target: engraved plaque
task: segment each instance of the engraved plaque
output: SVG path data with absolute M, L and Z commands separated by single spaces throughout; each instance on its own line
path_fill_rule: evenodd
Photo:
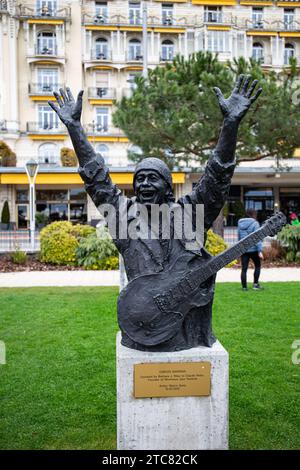
M 210 396 L 211 382 L 210 378 L 211 362 L 193 362 L 183 363 L 162 363 L 140 364 L 134 365 L 134 398 L 161 397 L 172 397 L 195 396 Z

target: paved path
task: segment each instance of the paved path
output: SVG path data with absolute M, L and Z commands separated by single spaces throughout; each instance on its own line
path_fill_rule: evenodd
M 30 272 L 0 273 L 0 287 L 22 287 L 45 286 L 119 286 L 119 271 L 48 271 L 42 272 L 28 271 Z M 296 281 L 300 282 L 300 268 L 271 268 L 262 270 L 261 278 L 261 282 L 281 282 Z M 240 270 L 224 268 L 218 273 L 217 282 L 240 282 Z M 252 283 L 253 275 L 253 270 L 248 270 L 248 281 Z

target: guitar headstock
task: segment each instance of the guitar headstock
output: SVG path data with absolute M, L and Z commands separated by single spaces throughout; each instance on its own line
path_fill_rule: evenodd
M 286 217 L 282 212 L 278 212 L 273 216 L 268 219 L 263 225 L 263 227 L 267 233 L 268 236 L 273 236 L 275 235 L 286 225 L 287 221 Z

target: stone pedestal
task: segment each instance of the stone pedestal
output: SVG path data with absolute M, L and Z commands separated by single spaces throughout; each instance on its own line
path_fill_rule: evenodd
M 152 353 L 139 351 L 127 348 L 121 345 L 121 333 L 117 334 L 117 445 L 119 450 L 179 450 L 228 449 L 228 376 L 229 362 L 228 353 L 218 341 L 211 348 L 199 347 L 183 351 Z M 166 362 L 201 362 L 206 361 L 211 363 L 211 396 L 189 397 L 134 398 L 134 364 Z

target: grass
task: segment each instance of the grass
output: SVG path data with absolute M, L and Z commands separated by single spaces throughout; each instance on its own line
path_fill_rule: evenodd
M 5 341 L 7 352 L 7 364 L 0 367 L 0 449 L 113 449 L 116 445 L 115 348 L 117 288 L 48 288 L 0 289 L 0 340 Z M 293 365 L 291 360 L 293 340 L 300 339 L 299 318 L 299 283 L 268 283 L 264 292 L 241 292 L 239 284 L 217 284 L 214 308 L 214 331 L 230 354 L 230 447 L 234 449 L 298 449 L 300 441 L 299 395 L 300 385 L 300 365 Z

